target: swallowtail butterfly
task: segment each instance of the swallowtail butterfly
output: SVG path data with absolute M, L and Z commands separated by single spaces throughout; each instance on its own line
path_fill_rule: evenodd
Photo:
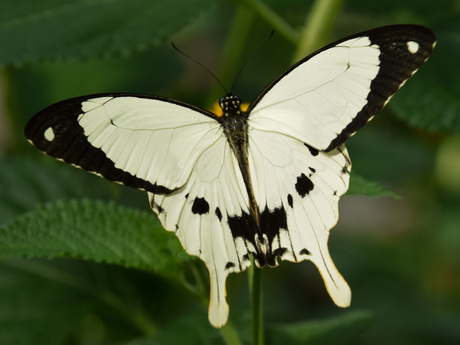
M 428 58 L 435 44 L 435 34 L 425 27 L 414 25 L 394 25 L 363 32 L 344 38 L 321 49 L 296 63 L 267 86 L 246 111 L 241 111 L 239 97 L 229 94 L 219 100 L 224 116 L 218 116 L 206 110 L 172 99 L 148 95 L 116 93 L 89 95 L 62 101 L 43 110 L 32 118 L 25 128 L 26 138 L 40 150 L 53 157 L 113 181 L 148 192 L 151 207 L 167 230 L 175 232 L 185 250 L 205 262 L 210 273 L 211 287 L 209 318 L 212 325 L 221 328 L 227 321 L 229 308 L 226 302 L 226 278 L 230 272 L 241 272 L 251 265 L 249 254 L 253 255 L 257 267 L 278 265 L 277 258 L 297 262 L 308 259 L 318 267 L 331 297 L 338 306 L 347 307 L 351 299 L 351 290 L 332 262 L 327 247 L 328 233 L 338 220 L 338 201 L 348 188 L 351 163 L 343 143 L 382 109 L 399 88 L 409 79 Z

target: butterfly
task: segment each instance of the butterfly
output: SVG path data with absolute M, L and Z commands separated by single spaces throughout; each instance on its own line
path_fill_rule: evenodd
M 416 25 L 395 25 L 373 29 L 344 38 L 313 53 L 295 64 L 270 83 L 250 105 L 247 111 L 242 111 L 240 98 L 232 94 L 224 95 L 219 103 L 224 115 L 218 116 L 206 110 L 172 99 L 149 95 L 122 93 L 95 94 L 61 101 L 37 113 L 25 127 L 25 137 L 40 150 L 53 157 L 113 181 L 148 192 L 150 205 L 166 230 L 175 232 L 186 252 L 203 260 L 209 270 L 211 285 L 209 320 L 214 327 L 222 327 L 227 321 L 229 308 L 226 302 L 226 279 L 229 273 L 243 271 L 251 265 L 250 254 L 258 267 L 278 265 L 278 259 L 296 262 L 310 260 L 316 265 L 334 302 L 341 307 L 347 307 L 351 300 L 351 289 L 333 264 L 327 245 L 330 230 L 338 221 L 338 200 L 348 189 L 351 164 L 344 142 L 382 109 L 399 88 L 410 78 L 429 57 L 436 43 L 436 36 L 430 29 Z

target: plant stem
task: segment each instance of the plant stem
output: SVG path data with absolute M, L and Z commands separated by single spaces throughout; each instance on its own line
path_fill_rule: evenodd
M 262 280 L 262 269 L 255 267 L 254 261 L 252 258 L 252 266 L 248 269 L 249 281 L 249 285 L 251 298 L 252 320 L 252 345 L 264 345 L 264 337 L 263 314 L 263 303 Z
M 299 38 L 299 33 L 293 28 L 285 21 L 280 16 L 264 3 L 259 0 L 237 0 L 240 2 L 245 4 L 260 16 L 264 19 L 278 32 L 291 42 L 297 46 Z
M 228 321 L 226 325 L 220 329 L 221 334 L 224 339 L 226 344 L 229 345 L 242 345 L 237 332 L 231 321 Z
M 316 0 L 311 9 L 307 17 L 306 22 L 301 32 L 300 39 L 297 51 L 294 57 L 294 62 L 296 62 L 324 45 L 330 33 L 343 4 L 343 0 Z

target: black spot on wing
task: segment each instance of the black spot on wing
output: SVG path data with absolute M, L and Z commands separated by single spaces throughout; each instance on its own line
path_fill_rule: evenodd
M 313 189 L 314 187 L 313 183 L 306 175 L 302 173 L 301 175 L 297 177 L 297 180 L 295 186 L 297 192 L 302 198 L 309 194 Z
M 193 203 L 192 208 L 192 213 L 195 214 L 201 215 L 206 214 L 209 212 L 209 203 L 203 198 L 196 197 Z
M 320 152 L 316 149 L 305 143 L 304 144 L 309 150 L 312 156 L 317 156 L 319 153 Z
M 253 216 L 248 213 L 243 212 L 241 216 L 236 216 L 228 215 L 228 223 L 234 239 L 241 238 L 247 243 L 250 243 L 255 250 L 252 254 L 257 262 L 258 266 L 262 267 L 266 265 L 273 267 L 277 265 L 276 258 L 283 255 L 288 249 L 280 247 L 272 251 L 274 245 L 279 239 L 280 231 L 287 231 L 287 214 L 282 204 L 279 208 L 271 209 L 267 207 L 259 213 L 259 228 L 256 223 Z M 246 260 L 246 253 L 241 260 Z
M 288 194 L 287 200 L 290 207 L 292 208 L 293 206 L 293 198 L 291 194 Z
M 152 196 L 152 198 L 150 200 L 150 206 L 153 210 L 156 206 L 156 204 L 154 200 L 154 196 Z
M 218 206 L 217 208 L 216 206 L 215 213 L 219 220 L 220 222 L 222 219 L 222 214 Z
M 301 255 L 311 255 L 311 253 L 305 248 L 303 249 L 298 253 Z
M 225 269 L 229 269 L 235 267 L 235 264 L 232 262 L 227 262 L 226 267 L 225 265 Z
M 153 195 L 152 198 L 150 200 L 150 207 L 158 214 L 160 214 L 164 212 L 165 211 L 160 205 L 155 202 L 154 197 Z
M 275 259 L 277 259 L 275 258 L 279 256 L 280 257 L 281 257 L 287 252 L 287 248 L 280 248 L 282 247 L 278 248 L 274 251 L 273 250 L 273 255 Z
M 260 232 L 258 228 L 254 218 L 251 214 L 244 212 L 243 211 L 241 216 L 233 215 L 227 215 L 228 220 L 228 224 L 231 231 L 234 239 L 241 238 L 246 243 L 250 243 L 255 248 L 256 252 L 252 252 L 253 255 L 259 266 L 261 267 L 265 266 L 266 262 L 265 256 L 261 250 L 260 251 L 256 242 L 256 236 L 259 240 L 259 242 L 262 241 L 262 237 L 260 236 Z M 250 260 L 246 253 L 241 260 Z
M 233 215 L 228 215 L 228 224 L 232 233 L 233 238 L 237 238 L 240 237 L 249 241 L 253 240 L 254 236 L 257 232 L 257 227 L 254 218 L 249 213 L 243 212 L 241 216 Z
M 279 247 L 276 251 L 272 251 L 272 247 L 274 240 L 279 239 L 280 231 L 283 230 L 287 230 L 287 217 L 286 212 L 283 205 L 279 206 L 281 207 L 271 210 L 266 206 L 264 210 L 260 214 L 260 227 L 262 234 L 266 236 L 268 240 L 269 248 L 268 252 L 266 254 L 266 261 L 268 265 L 272 267 L 276 265 L 276 256 L 281 255 L 286 251 Z

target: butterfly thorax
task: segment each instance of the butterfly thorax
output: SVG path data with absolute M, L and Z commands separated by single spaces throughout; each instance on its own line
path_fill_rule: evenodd
M 231 94 L 228 94 L 220 99 L 219 104 L 223 111 L 222 122 L 223 131 L 227 138 L 233 151 L 241 165 L 242 160 L 247 160 L 247 156 L 248 148 L 247 144 L 248 140 L 248 129 L 246 113 L 242 112 L 240 107 L 241 103 L 240 98 Z
M 241 110 L 241 102 L 238 96 L 228 94 L 221 98 L 219 104 L 223 111 L 222 122 L 223 130 L 238 162 L 245 184 L 249 199 L 250 208 L 255 220 L 256 224 L 258 224 L 259 212 L 254 196 L 250 175 L 248 153 L 248 134 L 247 113 Z
M 222 109 L 223 113 L 223 119 L 222 124 L 224 132 L 230 143 L 233 149 L 235 150 L 235 146 L 246 145 L 247 139 L 247 117 L 245 113 L 241 111 L 241 103 L 240 98 L 231 94 L 227 94 L 227 95 L 221 98 L 219 104 Z

